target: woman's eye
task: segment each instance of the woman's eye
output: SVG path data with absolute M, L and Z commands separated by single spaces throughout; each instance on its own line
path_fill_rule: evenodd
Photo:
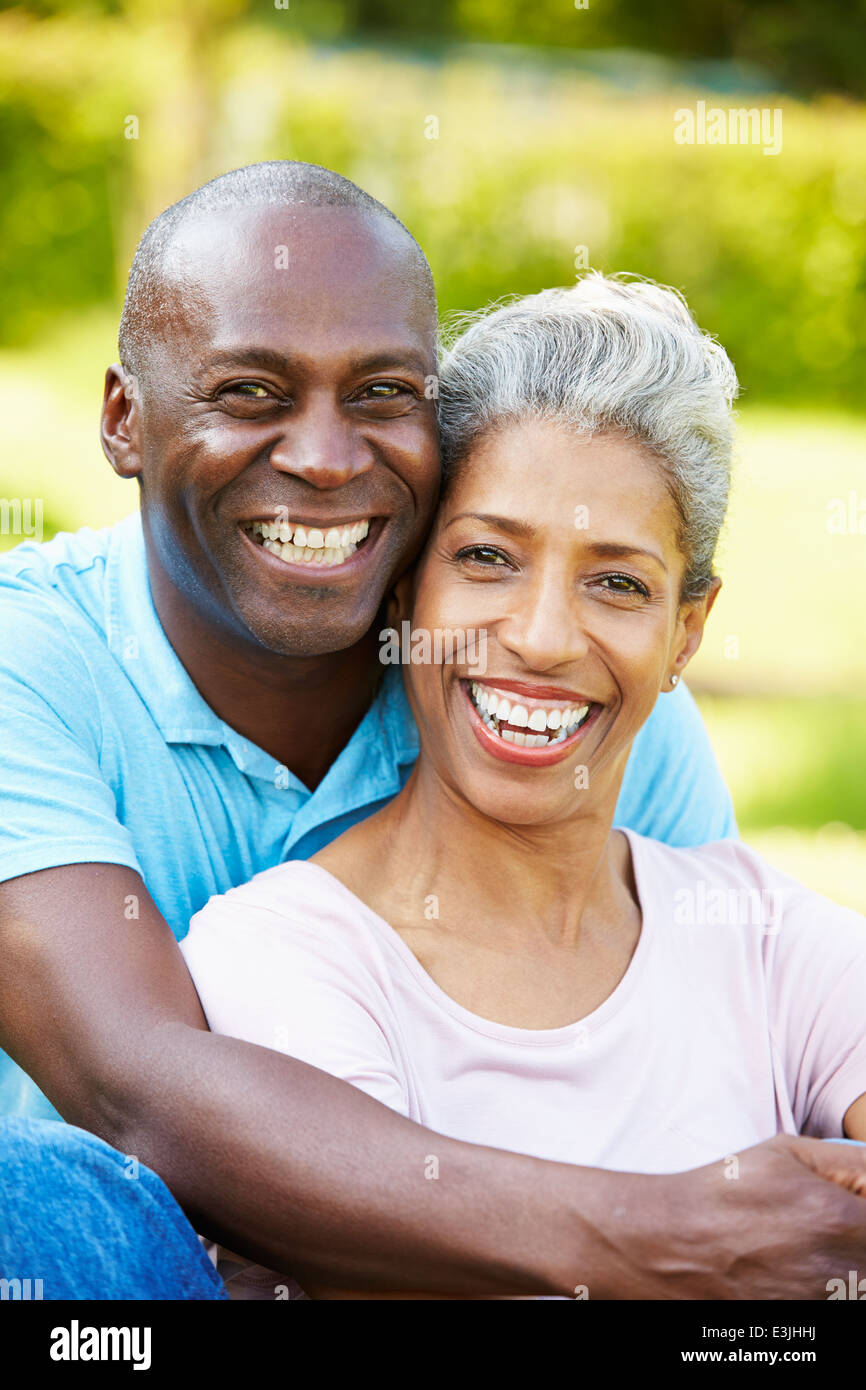
M 602 585 L 608 586 L 611 592 L 628 595 L 633 594 L 639 594 L 644 597 L 649 597 L 649 592 L 644 584 L 632 577 L 622 574 L 611 574 L 603 577 L 600 581 Z
M 500 551 L 493 546 L 483 545 L 477 545 L 462 549 L 457 556 L 457 560 L 467 560 L 481 565 L 505 567 L 509 564 L 508 558 Z

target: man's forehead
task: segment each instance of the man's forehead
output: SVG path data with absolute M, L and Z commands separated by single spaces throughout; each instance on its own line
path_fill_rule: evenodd
M 322 275 L 347 280 L 362 273 L 413 279 L 422 277 L 423 260 L 417 247 L 401 226 L 387 217 L 351 207 L 301 204 L 237 209 L 193 217 L 178 228 L 165 252 L 163 266 L 167 285 L 177 284 L 179 288 L 196 281 L 212 291 L 226 275 L 239 276 L 246 282 L 260 280 L 277 282 L 319 269 Z
M 424 339 L 428 349 L 435 330 L 435 309 L 419 250 L 399 225 L 352 208 L 298 206 L 255 209 L 197 219 L 180 230 L 166 257 L 164 292 L 191 329 L 204 333 L 215 352 L 243 342 L 289 343 L 300 334 L 308 340 L 339 327 L 346 338 L 361 340 L 372 332 L 386 343 Z

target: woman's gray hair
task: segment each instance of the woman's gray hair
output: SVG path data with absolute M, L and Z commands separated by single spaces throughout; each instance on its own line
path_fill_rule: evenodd
M 705 595 L 713 578 L 713 560 L 728 501 L 733 433 L 732 405 L 739 389 L 734 368 L 723 348 L 698 327 L 680 293 L 642 278 L 589 272 L 571 288 L 553 289 L 496 306 L 459 320 L 460 336 L 444 351 L 440 365 L 439 408 L 445 476 L 448 481 L 485 434 L 535 417 L 562 424 L 588 434 L 615 429 L 641 442 L 663 462 L 667 481 L 682 518 L 678 542 L 686 561 L 681 597 L 685 600 Z

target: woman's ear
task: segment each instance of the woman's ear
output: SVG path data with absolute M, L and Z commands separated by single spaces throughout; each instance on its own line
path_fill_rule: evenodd
M 393 587 L 386 600 L 386 608 L 388 625 L 399 630 L 402 622 L 411 618 L 415 571 L 413 567 L 402 576 Z
M 706 595 L 701 598 L 687 602 L 681 606 L 673 648 L 675 655 L 668 674 L 669 688 L 673 687 L 700 646 L 706 621 L 722 585 L 721 577 L 713 577 Z M 676 676 L 676 681 L 671 682 L 670 678 Z

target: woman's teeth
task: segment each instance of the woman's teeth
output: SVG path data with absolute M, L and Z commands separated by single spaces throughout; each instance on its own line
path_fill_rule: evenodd
M 368 535 L 370 526 L 369 519 L 344 526 L 325 529 L 311 528 L 288 522 L 253 522 L 245 528 L 250 536 L 277 558 L 297 564 L 304 564 L 332 566 L 341 564 L 353 554 Z
M 506 741 L 525 747 L 538 747 L 561 742 L 575 733 L 589 715 L 591 705 L 548 708 L 536 706 L 530 710 L 526 706 L 516 703 L 473 680 L 470 684 L 470 694 L 474 707 L 488 728 Z

